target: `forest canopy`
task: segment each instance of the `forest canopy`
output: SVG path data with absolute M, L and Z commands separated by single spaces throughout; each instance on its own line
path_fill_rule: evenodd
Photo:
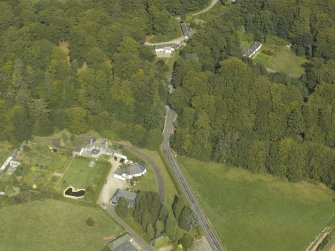
M 181 154 L 207 161 L 212 160 L 229 163 L 256 172 L 267 172 L 294 181 L 307 180 L 320 181 L 335 189 L 335 183 L 335 67 L 334 41 L 335 6 L 331 0 L 321 2 L 312 0 L 281 0 L 277 1 L 245 0 L 230 5 L 228 1 L 221 1 L 228 6 L 223 15 L 213 17 L 205 26 L 199 25 L 200 32 L 194 35 L 176 63 L 173 78 L 173 83 L 176 89 L 169 101 L 178 114 L 177 128 L 171 145 Z M 255 65 L 252 60 L 242 58 L 242 50 L 237 32 L 243 26 L 245 31 L 254 35 L 254 41 L 266 41 L 267 36 L 278 36 L 292 43 L 292 49 L 299 55 L 305 56 L 311 62 L 305 64 L 305 74 L 299 79 L 291 78 L 282 73 L 268 73 L 262 65 Z M 188 57 L 196 53 L 197 57 Z
M 125 0 L 106 1 L 108 0 L 32 1 L 28 0 L 16 1 L 0 1 L 0 121 L 0 140 L 21 141 L 28 139 L 33 135 L 46 135 L 52 133 L 55 127 L 59 130 L 66 128 L 77 134 L 84 133 L 90 129 L 107 133 L 113 131 L 139 145 L 147 145 L 160 138 L 164 117 L 164 108 L 167 91 L 165 77 L 167 66 L 157 64 L 152 49 L 144 46 L 145 36 L 151 34 L 165 34 L 175 28 L 173 17 L 202 7 L 207 1 L 201 1 Z

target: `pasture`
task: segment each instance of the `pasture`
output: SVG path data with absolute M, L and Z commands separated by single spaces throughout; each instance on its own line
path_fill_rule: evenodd
M 48 200 L 44 201 L 36 201 L 17 205 L 0 209 L 0 229 L 1 233 L 0 240 L 0 250 L 12 251 L 23 250 L 33 250 L 38 251 L 51 250 L 102 250 L 109 239 L 114 238 L 124 233 L 123 229 L 112 220 L 102 209 L 83 206 L 56 200 Z M 94 226 L 89 226 L 85 223 L 88 217 L 92 218 L 94 222 Z
M 218 163 L 206 163 L 188 158 L 180 158 L 179 160 L 182 164 L 184 173 L 211 222 L 214 226 L 224 244 L 228 250 L 248 250 L 252 251 L 283 250 L 289 251 L 304 250 L 309 244 L 322 230 L 335 215 L 335 193 L 321 185 L 315 185 L 307 183 L 291 183 L 269 175 L 261 174 L 253 174 L 245 170 Z

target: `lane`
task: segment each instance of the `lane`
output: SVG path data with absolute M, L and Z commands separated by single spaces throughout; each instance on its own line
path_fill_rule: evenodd
M 164 136 L 163 142 L 161 146 L 163 153 L 167 159 L 170 165 L 171 170 L 175 177 L 191 207 L 198 216 L 200 225 L 203 227 L 204 234 L 207 239 L 209 244 L 214 251 L 222 251 L 226 250 L 221 243 L 220 239 L 219 239 L 214 230 L 208 219 L 203 212 L 198 201 L 197 200 L 183 175 L 178 164 L 176 160 L 172 154 L 170 149 L 170 145 L 169 141 L 171 132 L 173 129 L 173 123 L 177 116 L 176 112 L 167 107 L 167 111 L 165 125 L 163 132 L 163 138 Z

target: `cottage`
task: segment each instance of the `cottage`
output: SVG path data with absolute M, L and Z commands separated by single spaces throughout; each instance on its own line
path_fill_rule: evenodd
M 125 180 L 129 180 L 135 177 L 139 177 L 144 175 L 146 173 L 146 169 L 144 165 L 145 164 L 139 163 L 129 163 L 131 164 L 127 164 L 123 167 L 119 167 L 114 174 L 114 177 L 125 181 Z
M 244 57 L 252 58 L 252 57 L 258 53 L 262 46 L 262 43 L 261 43 L 257 41 L 252 45 L 252 46 L 244 51 L 243 56 Z
M 107 246 L 110 250 L 115 251 L 138 251 L 138 249 L 133 245 L 134 241 L 134 238 L 128 233 L 108 243 Z
M 123 198 L 125 198 L 127 200 L 129 207 L 133 207 L 135 206 L 135 202 L 137 194 L 133 192 L 128 191 L 120 189 L 118 189 L 110 200 L 111 204 L 116 205 L 118 204 L 120 199 Z

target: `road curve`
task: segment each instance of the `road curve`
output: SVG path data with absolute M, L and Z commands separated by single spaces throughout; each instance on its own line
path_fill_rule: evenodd
M 217 2 L 218 4 L 218 0 L 212 0 L 211 4 L 206 8 L 201 11 L 198 12 L 190 15 L 195 16 L 196 16 L 204 13 L 209 11 L 211 9 L 216 5 Z
M 122 146 L 131 152 L 152 166 L 154 173 L 156 177 L 156 182 L 158 189 L 158 193 L 160 197 L 161 202 L 164 203 L 166 202 L 166 195 L 165 190 L 164 179 L 160 169 L 155 161 L 142 151 L 135 147 L 129 144 L 127 144 L 122 142 L 112 141 L 113 145 L 114 143 Z
M 202 227 L 206 238 L 213 251 L 227 251 L 222 245 L 220 240 L 216 234 L 213 228 L 208 219 L 203 212 L 197 200 L 193 194 L 192 191 L 182 173 L 176 160 L 172 154 L 171 155 L 170 145 L 169 141 L 171 132 L 173 128 L 173 123 L 177 116 L 176 112 L 171 109 L 167 106 L 167 111 L 165 124 L 163 132 L 164 137 L 163 142 L 161 146 L 163 153 L 167 159 L 170 167 L 175 178 L 183 192 L 191 207 L 198 216 L 200 224 Z

